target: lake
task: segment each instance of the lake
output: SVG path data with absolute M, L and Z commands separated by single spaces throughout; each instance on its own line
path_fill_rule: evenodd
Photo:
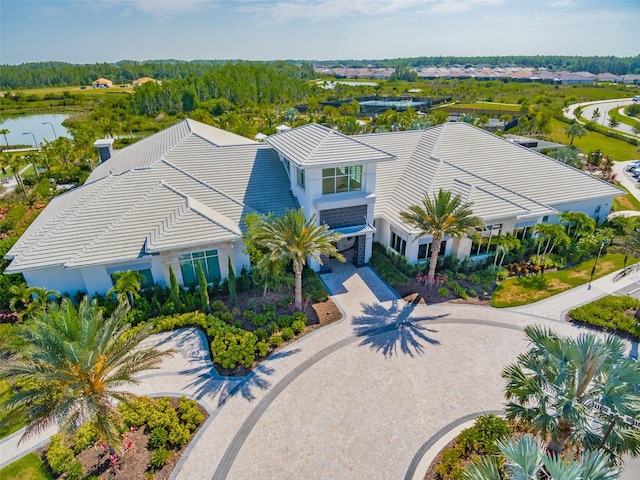
M 38 114 L 40 115 L 0 116 L 0 129 L 6 129 L 10 130 L 7 139 L 10 145 L 23 144 L 33 146 L 34 141 L 32 135 L 21 135 L 25 132 L 32 132 L 38 143 L 43 143 L 54 140 L 53 128 L 57 137 L 64 136 L 71 138 L 69 132 L 62 126 L 62 122 L 70 116 L 69 114 Z M 5 144 L 5 138 L 0 135 L 0 143 Z M 53 126 L 46 124 L 42 122 L 50 122 Z

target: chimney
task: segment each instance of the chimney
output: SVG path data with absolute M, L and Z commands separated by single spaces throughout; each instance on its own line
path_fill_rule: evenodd
M 106 138 L 104 139 L 99 139 L 94 142 L 93 146 L 98 149 L 99 158 L 101 164 L 111 158 L 112 154 L 112 145 L 115 140 Z

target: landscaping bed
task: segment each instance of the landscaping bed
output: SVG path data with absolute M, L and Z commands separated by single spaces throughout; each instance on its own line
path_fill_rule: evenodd
M 606 296 L 588 304 L 570 310 L 567 316 L 567 320 L 594 329 L 616 334 L 634 341 L 640 341 L 640 323 L 635 316 L 637 311 L 640 306 L 640 300 L 626 296 Z
M 151 399 L 143 398 L 134 401 L 125 409 L 121 407 L 124 423 L 128 430 L 124 433 L 122 445 L 117 454 L 105 444 L 94 442 L 88 429 L 80 429 L 71 447 L 62 444 L 58 435 L 53 436 L 50 445 L 37 451 L 53 478 L 90 478 L 94 480 L 148 480 L 169 478 L 196 433 L 209 415 L 197 402 L 183 398 L 172 398 Z

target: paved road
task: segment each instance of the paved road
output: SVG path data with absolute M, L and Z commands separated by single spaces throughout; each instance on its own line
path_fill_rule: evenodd
M 600 116 L 597 122 L 600 126 L 608 126 L 609 119 L 608 114 L 609 110 L 618 110 L 624 106 L 632 103 L 632 98 L 623 98 L 621 99 L 608 100 L 593 102 L 587 102 L 570 105 L 565 112 L 565 116 L 570 119 L 576 119 L 574 112 L 577 107 L 582 107 L 582 117 L 588 120 L 592 119 L 593 114 L 596 109 L 598 109 Z M 622 123 L 614 129 L 629 135 L 634 135 L 630 126 Z
M 342 321 L 307 335 L 268 359 L 251 375 L 241 380 L 220 377 L 211 366 L 201 334 L 189 329 L 151 337 L 147 342 L 176 349 L 176 356 L 163 361 L 161 368 L 142 377 L 136 393 L 187 395 L 200 401 L 212 415 L 174 473 L 177 479 L 244 479 L 248 478 L 311 479 L 391 479 L 412 478 L 412 469 L 420 459 L 427 441 L 449 426 L 470 415 L 503 408 L 503 382 L 500 376 L 501 369 L 527 348 L 521 329 L 528 323 L 546 325 L 566 335 L 580 331 L 562 320 L 565 309 L 637 282 L 640 278 L 628 278 L 618 284 L 610 276 L 594 281 L 590 288 L 584 287 L 520 309 L 502 309 L 448 304 L 411 306 L 398 299 L 370 269 L 342 265 L 323 278 L 345 315 Z M 0 443 L 0 466 L 23 449 L 9 439 Z M 630 354 L 637 355 L 637 344 L 628 344 Z

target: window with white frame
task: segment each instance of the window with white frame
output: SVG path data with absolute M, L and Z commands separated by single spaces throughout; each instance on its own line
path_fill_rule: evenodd
M 208 283 L 220 280 L 220 272 L 218 254 L 217 250 L 210 250 L 202 252 L 196 252 L 184 254 L 179 256 L 179 262 L 183 280 L 183 286 L 194 285 L 198 283 L 198 277 L 199 273 L 198 269 L 201 265 Z
M 489 253 L 495 252 L 496 246 L 492 239 L 500 235 L 502 227 L 502 224 L 490 224 L 492 225 L 487 225 L 482 228 L 477 230 L 478 236 L 473 242 L 470 255 L 473 256 L 491 254 Z
M 362 165 L 355 165 L 353 166 L 345 166 L 333 168 L 326 168 L 322 170 L 322 194 L 328 194 L 356 191 L 360 191 L 362 187 Z
M 297 182 L 298 186 L 299 186 L 304 189 L 305 187 L 305 175 L 304 170 L 300 169 L 301 168 L 296 167 L 296 172 Z

